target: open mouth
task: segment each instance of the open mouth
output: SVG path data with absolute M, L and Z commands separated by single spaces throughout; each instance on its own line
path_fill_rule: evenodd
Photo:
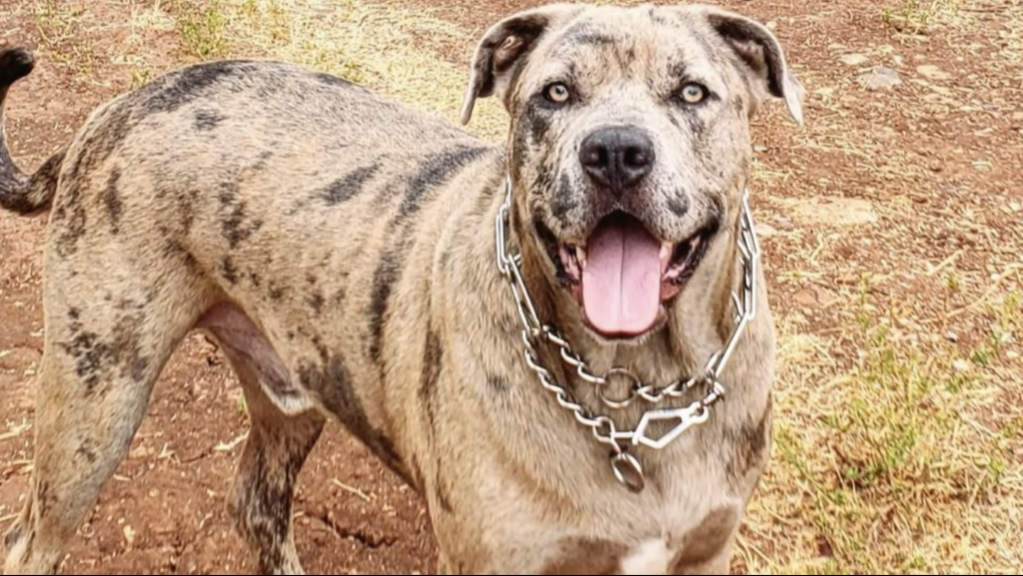
M 593 329 L 607 338 L 640 336 L 650 330 L 658 320 L 665 303 L 677 295 L 695 272 L 716 229 L 716 223 L 705 226 L 687 239 L 678 243 L 663 242 L 650 233 L 638 219 L 624 212 L 616 211 L 603 218 L 583 245 L 560 242 L 542 223 L 537 222 L 540 235 L 557 270 L 559 281 L 580 300 L 587 321 Z

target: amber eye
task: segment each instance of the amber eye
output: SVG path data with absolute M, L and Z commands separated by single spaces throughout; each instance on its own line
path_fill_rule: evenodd
M 546 99 L 555 104 L 562 104 L 568 101 L 570 94 L 568 87 L 562 83 L 553 83 L 545 88 L 544 92 Z
M 697 104 L 701 102 L 706 98 L 707 90 L 702 85 L 695 83 L 687 83 L 681 89 L 680 96 L 683 101 L 688 104 Z

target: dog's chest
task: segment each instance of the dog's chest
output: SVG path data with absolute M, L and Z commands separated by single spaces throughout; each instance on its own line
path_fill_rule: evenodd
M 547 574 L 671 574 L 684 572 L 690 567 L 707 565 L 721 557 L 738 525 L 741 514 L 741 501 L 724 493 L 713 479 L 690 477 L 691 483 L 677 482 L 672 486 L 665 486 L 665 497 L 636 500 L 609 493 L 596 496 L 596 501 L 616 503 L 594 510 L 593 515 L 582 521 L 588 528 L 585 532 L 602 534 L 602 537 L 594 538 L 577 533 L 555 537 L 547 548 L 542 565 L 530 571 Z

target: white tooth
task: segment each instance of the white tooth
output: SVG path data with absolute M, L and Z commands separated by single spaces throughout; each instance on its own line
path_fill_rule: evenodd
M 576 258 L 578 262 L 581 270 L 586 267 L 586 254 L 585 249 L 581 246 L 576 246 Z
M 672 246 L 669 242 L 664 242 L 661 247 L 659 256 L 661 261 L 666 261 L 670 258 L 672 251 Z

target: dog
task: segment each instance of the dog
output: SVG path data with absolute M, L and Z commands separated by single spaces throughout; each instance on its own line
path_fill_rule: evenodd
M 804 91 L 771 29 L 748 17 L 711 5 L 616 7 L 557 3 L 512 13 L 489 27 L 475 45 L 460 124 L 419 112 L 362 86 L 286 62 L 227 59 L 180 68 L 96 107 L 72 139 L 30 176 L 17 168 L 0 138 L 0 206 L 23 215 L 49 214 L 43 285 L 45 338 L 37 385 L 33 473 L 24 508 L 6 535 L 5 574 L 54 574 L 76 529 L 129 449 L 164 363 L 189 332 L 200 329 L 219 345 L 243 388 L 252 423 L 226 506 L 264 574 L 302 573 L 290 521 L 295 480 L 327 421 L 339 422 L 425 499 L 438 545 L 438 572 L 445 574 L 727 574 L 738 529 L 769 461 L 776 337 L 748 201 L 752 158 L 750 121 L 768 100 L 782 102 L 800 126 Z M 478 98 L 499 98 L 510 119 L 506 142 L 486 142 L 465 130 Z M 11 47 L 0 55 L 0 98 L 35 66 L 31 52 Z

